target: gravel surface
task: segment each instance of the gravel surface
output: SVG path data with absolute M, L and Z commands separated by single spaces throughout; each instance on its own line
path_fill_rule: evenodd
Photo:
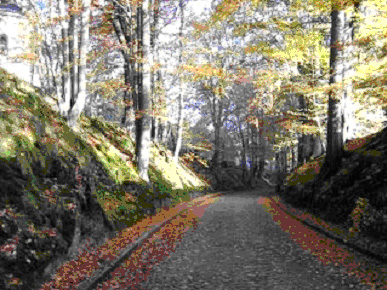
M 273 216 L 267 210 L 267 206 L 263 203 L 264 199 L 259 199 L 260 193 L 249 193 L 225 194 L 219 201 L 208 206 L 197 227 L 188 231 L 181 240 L 174 252 L 170 252 L 168 258 L 153 266 L 147 279 L 138 285 L 134 289 L 256 289 L 274 289 L 279 290 L 298 289 L 381 289 L 363 285 L 355 278 L 348 275 L 346 267 L 321 262 L 311 249 L 293 241 L 291 230 L 287 231 L 282 228 L 273 220 Z

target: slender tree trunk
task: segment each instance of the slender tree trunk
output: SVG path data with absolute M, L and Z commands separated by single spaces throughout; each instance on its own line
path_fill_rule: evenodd
M 307 160 L 306 151 L 307 153 L 307 145 L 308 139 L 307 141 L 308 136 L 303 133 L 302 132 L 298 138 L 298 162 L 300 166 L 306 162 Z M 298 98 L 298 109 L 304 114 L 306 113 L 307 109 L 307 103 L 306 105 L 305 97 L 301 94 L 299 94 L 297 100 Z M 301 118 L 301 122 L 304 123 L 306 122 L 306 117 L 302 116 Z
M 126 126 L 127 116 L 129 112 L 131 107 L 129 103 L 131 98 L 129 88 L 131 89 L 131 76 L 130 61 L 130 57 L 127 53 L 123 52 L 125 62 L 124 66 L 124 70 L 125 88 L 123 98 L 124 107 L 123 112 L 121 119 L 121 123 L 120 121 L 122 127 L 126 128 Z
M 262 129 L 264 116 L 263 114 L 263 110 L 260 110 L 259 115 L 260 121 L 262 122 L 257 122 L 258 138 L 259 149 L 259 153 L 258 158 L 259 156 L 258 169 L 258 178 L 262 178 L 264 170 L 266 157 L 266 151 L 267 145 L 266 147 L 266 142 L 263 136 L 263 127 Z
M 173 135 L 173 131 L 172 124 L 168 121 L 167 120 L 165 127 L 166 125 L 165 136 L 164 134 L 164 139 L 166 143 L 167 145 L 168 143 L 168 142 L 174 139 Z
M 297 147 L 293 145 L 292 146 L 292 170 L 296 168 L 297 166 L 297 160 L 296 149 Z
M 121 45 L 126 47 L 121 50 L 125 63 L 124 64 L 124 68 L 125 88 L 123 96 L 123 103 L 124 107 L 120 123 L 121 123 L 121 126 L 126 128 L 127 118 L 131 108 L 134 109 L 136 103 L 134 100 L 136 92 L 136 86 L 134 77 L 135 71 L 134 63 L 133 58 L 135 52 L 134 51 L 133 38 L 134 40 L 134 32 L 133 25 L 129 22 L 135 17 L 134 10 L 131 6 L 130 13 L 130 19 L 127 18 L 127 14 L 122 7 L 117 4 L 117 2 L 113 2 L 115 9 L 112 22 L 115 33 Z M 132 100 L 132 103 L 129 101 Z
M 178 112 L 177 135 L 177 140 L 173 159 L 175 163 L 177 163 L 180 150 L 181 150 L 182 142 L 183 129 L 184 113 L 183 108 L 184 110 L 184 100 L 182 92 L 182 81 L 180 77 L 179 81 L 179 85 L 178 106 Z M 181 20 L 180 24 L 179 35 L 179 54 L 178 65 L 181 66 L 182 64 L 182 53 L 183 47 L 182 38 L 183 34 L 184 16 L 184 8 L 183 1 L 179 2 L 181 16 L 180 20 Z
M 160 113 L 159 109 L 159 104 L 158 102 L 160 98 L 158 90 L 156 93 L 156 74 L 159 79 L 159 70 L 156 71 L 152 70 L 151 80 L 152 96 L 152 132 L 151 136 L 155 143 L 158 139 L 158 126 Z M 154 63 L 159 63 L 159 61 L 157 45 L 159 33 L 158 34 L 159 26 L 159 18 L 160 4 L 160 0 L 154 0 L 153 11 L 153 20 L 151 30 L 151 49 L 154 61 Z
M 154 142 L 158 142 L 159 138 L 159 118 L 156 117 L 152 119 L 152 138 Z
M 30 81 L 31 85 L 34 85 L 34 81 L 35 69 L 35 61 L 33 61 L 30 66 Z
M 276 181 L 277 185 L 280 183 L 281 177 L 282 168 L 282 164 L 280 156 L 280 152 L 276 152 L 275 155 L 275 165 L 276 169 L 275 173 L 276 177 Z
M 167 144 L 171 134 L 171 129 L 170 124 L 168 121 L 162 120 L 164 121 L 160 122 L 159 136 L 160 140 L 163 144 L 167 146 Z
M 142 44 L 141 42 L 142 56 L 144 60 L 142 75 L 143 76 L 142 93 L 138 99 L 138 109 L 137 136 L 136 148 L 137 164 L 139 172 L 139 176 L 148 183 L 149 181 L 148 171 L 149 163 L 151 128 L 151 118 L 150 113 L 151 103 L 150 99 L 151 89 L 151 67 L 153 63 L 152 55 L 150 49 L 150 36 L 151 32 L 150 25 L 150 4 L 149 0 L 144 0 L 142 4 L 140 16 L 140 26 L 142 29 L 143 35 Z M 145 22 L 144 20 L 144 16 L 146 16 Z
M 70 16 L 68 33 L 69 53 L 70 75 L 70 109 L 71 107 L 72 109 L 75 104 L 77 95 L 77 91 L 78 87 L 77 82 L 78 80 L 76 76 L 77 71 L 76 70 L 77 66 L 75 54 L 76 49 L 77 37 L 76 39 L 77 32 L 76 34 L 77 20 L 77 15 L 74 14 L 74 12 L 71 12 Z M 71 5 L 74 6 L 74 4 Z
M 221 100 L 214 96 L 213 105 L 213 110 L 214 114 L 213 115 L 214 135 L 214 148 L 214 154 L 212 159 L 212 163 L 215 168 L 216 168 L 220 165 L 221 159 L 220 153 L 221 149 L 221 142 L 220 137 L 222 125 L 223 104 Z
M 305 161 L 304 157 L 303 153 L 304 154 L 305 135 L 303 134 L 299 134 L 298 139 L 298 145 L 297 143 L 298 151 L 297 149 L 298 157 L 298 166 L 302 166 L 303 165 Z
M 177 163 L 179 155 L 182 145 L 183 125 L 184 118 L 183 113 L 183 97 L 180 91 L 178 99 L 178 118 L 177 129 L 176 144 L 174 152 L 174 156 L 173 160 L 176 164 Z
M 258 150 L 257 136 L 256 131 L 259 128 L 253 128 L 253 125 L 248 125 L 249 129 L 248 131 L 250 136 L 251 142 L 250 151 L 251 161 L 250 170 L 249 183 L 251 188 L 253 188 L 256 175 L 256 174 L 258 170 L 258 158 L 257 154 Z
M 68 122 L 70 127 L 74 127 L 76 124 L 78 118 L 82 112 L 85 106 L 87 94 L 86 87 L 86 73 L 87 55 L 89 44 L 89 34 L 90 10 L 91 0 L 83 0 L 83 10 L 80 17 L 80 26 L 79 53 L 78 81 L 78 92 L 76 101 L 73 107 L 70 109 Z
M 140 130 L 141 126 L 140 121 L 141 116 L 142 116 L 140 108 L 140 100 L 142 100 L 143 88 L 142 90 L 143 78 L 143 65 L 141 61 L 140 62 L 136 61 L 136 69 L 135 80 L 136 92 L 134 101 L 135 101 L 134 107 L 135 111 L 135 126 L 136 144 L 139 144 L 139 145 L 136 145 L 136 156 L 138 156 L 138 152 L 140 145 L 141 139 L 140 141 L 141 134 Z M 143 57 L 142 47 L 143 43 L 143 10 L 142 5 L 137 7 L 136 18 L 136 54 L 139 58 Z
M 242 167 L 243 173 L 242 175 L 244 181 L 247 174 L 247 162 L 246 158 L 247 150 L 246 142 L 241 125 L 240 120 L 238 120 L 239 122 L 239 127 L 238 125 L 240 140 L 241 138 L 242 148 L 241 156 L 242 162 Z
M 164 143 L 164 137 L 165 133 L 164 133 L 166 130 L 165 126 L 165 122 L 161 121 L 160 121 L 158 125 L 159 129 L 158 130 L 158 134 L 159 134 L 158 138 L 161 143 Z
M 62 38 L 62 45 L 61 49 L 62 57 L 62 79 L 61 86 L 62 84 L 61 93 L 58 99 L 58 106 L 60 114 L 64 117 L 67 117 L 68 111 L 70 108 L 70 90 L 69 67 L 69 52 L 68 39 L 67 41 L 68 35 L 68 23 L 66 19 L 65 20 L 67 13 L 68 9 L 66 0 L 59 0 L 59 8 L 62 25 L 61 30 Z
M 284 175 L 286 175 L 288 171 L 287 157 L 287 153 L 288 147 L 286 147 L 288 146 L 284 147 L 283 152 L 283 171 Z

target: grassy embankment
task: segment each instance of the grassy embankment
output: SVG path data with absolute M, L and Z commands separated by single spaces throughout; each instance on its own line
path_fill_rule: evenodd
M 39 161 L 42 169 L 47 169 L 49 158 L 55 154 L 66 166 L 79 164 L 81 168 L 88 165 L 90 158 L 95 157 L 104 167 L 112 180 L 117 184 L 131 183 L 144 184 L 139 178 L 134 160 L 134 143 L 127 132 L 114 123 L 108 123 L 99 118 L 92 119 L 82 116 L 78 132 L 73 132 L 59 115 L 42 97 L 26 84 L 13 78 L 4 71 L 0 71 L 1 79 L 3 83 L 1 95 L 9 97 L 2 97 L 0 101 L 1 119 L 0 133 L 2 149 L 0 153 L 0 158 L 18 162 L 22 169 L 24 174 L 31 177 L 34 173 L 32 166 Z M 171 153 L 159 144 L 151 147 L 151 155 L 149 176 L 160 196 L 170 196 L 175 201 L 181 200 L 186 197 L 186 193 L 192 190 L 204 190 L 209 186 L 183 164 L 175 164 L 164 155 L 171 157 Z M 133 198 L 130 194 L 124 197 L 97 191 L 96 196 L 109 217 L 114 218 L 116 212 L 120 206 L 132 206 Z
M 291 186 L 305 183 L 311 181 L 318 175 L 323 164 L 325 159 L 325 155 L 324 155 L 308 162 L 303 165 L 296 168 L 289 174 L 287 176 L 286 181 L 286 185 Z M 359 138 L 348 141 L 344 146 L 344 151 L 355 151 L 359 149 L 369 142 L 376 134 L 366 135 L 364 138 Z
M 30 281 L 34 275 L 27 276 L 32 267 L 41 272 L 45 271 L 49 263 L 59 254 L 66 254 L 74 245 L 76 238 L 76 212 L 79 207 L 82 215 L 81 224 L 81 244 L 87 237 L 99 244 L 106 230 L 102 225 L 101 219 L 97 219 L 98 211 L 92 212 L 90 204 L 98 204 L 110 224 L 118 228 L 132 225 L 143 218 L 154 207 L 155 201 L 167 198 L 174 204 L 189 199 L 189 192 L 205 190 L 209 185 L 180 161 L 178 165 L 171 161 L 171 152 L 159 144 L 152 144 L 149 174 L 154 186 L 153 190 L 145 189 L 144 182 L 139 178 L 134 160 L 134 143 L 126 131 L 115 124 L 106 122 L 101 119 L 82 116 L 79 125 L 75 131 L 71 130 L 61 116 L 53 108 L 54 103 L 51 98 L 42 96 L 26 83 L 0 69 L 0 172 L 0 211 L 1 223 L 0 258 L 5 260 L 8 266 L 0 269 L 0 275 L 7 279 L 0 281 L 0 288 L 14 281 Z M 84 205 L 82 198 L 89 199 Z

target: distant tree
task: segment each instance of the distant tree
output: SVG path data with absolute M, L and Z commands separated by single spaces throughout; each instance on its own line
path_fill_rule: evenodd
M 178 114 L 177 128 L 176 145 L 174 149 L 174 162 L 178 163 L 178 159 L 182 144 L 183 132 L 184 113 L 183 109 L 184 105 L 184 98 L 182 90 L 182 80 L 183 79 L 179 78 L 179 86 L 178 105 L 178 109 L 177 116 Z M 184 17 L 184 1 L 179 1 L 180 12 L 181 18 L 180 17 L 179 40 L 179 53 L 178 66 L 182 66 L 183 42 L 183 30 L 185 18 Z

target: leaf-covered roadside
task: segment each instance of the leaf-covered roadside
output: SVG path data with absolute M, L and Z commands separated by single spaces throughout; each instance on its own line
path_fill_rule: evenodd
M 386 281 L 387 277 L 386 265 L 367 256 L 352 252 L 344 245 L 337 244 L 337 241 L 331 239 L 317 232 L 301 223 L 301 220 L 309 219 L 315 224 L 320 226 L 324 231 L 336 233 L 338 236 L 345 234 L 342 228 L 336 228 L 335 225 L 331 225 L 307 213 L 292 208 L 288 205 L 283 204 L 278 198 L 266 198 L 262 203 L 267 211 L 272 215 L 274 221 L 278 223 L 282 230 L 291 234 L 291 239 L 304 249 L 317 258 L 324 265 L 329 267 L 334 266 L 343 270 L 347 275 L 356 277 L 362 284 L 369 286 L 373 289 L 387 289 Z M 300 220 L 295 219 L 286 213 L 284 209 L 295 214 Z
M 269 202 L 269 198 L 263 198 L 266 194 L 262 191 L 261 198 L 258 192 L 228 194 L 223 196 L 220 201 L 209 206 L 195 231 L 188 232 L 175 252 L 170 254 L 170 258 L 155 266 L 146 280 L 139 285 L 130 289 L 250 289 L 271 289 L 275 290 L 306 289 L 370 289 L 368 285 L 363 285 L 359 280 L 347 274 L 346 268 L 339 265 L 321 263 L 314 255 L 312 250 L 306 249 L 294 242 L 293 232 L 297 233 L 298 228 L 293 227 L 287 232 L 276 224 L 273 219 L 282 225 L 290 225 L 288 215 L 278 215 L 274 212 L 268 213 L 261 207 L 275 207 Z M 316 248 L 324 252 L 328 247 L 319 243 L 320 236 L 315 241 Z M 100 289 L 113 289 L 107 286 Z
M 96 249 L 88 248 L 82 250 L 76 260 L 70 261 L 61 266 L 51 281 L 43 285 L 41 289 L 72 289 L 84 280 L 92 276 L 100 267 L 116 258 L 122 250 L 123 250 L 150 228 L 160 223 L 164 220 L 176 215 L 185 210 L 200 208 L 212 202 L 216 201 L 216 196 L 205 196 L 189 202 L 183 202 L 172 208 L 166 208 L 162 210 L 156 215 L 147 217 L 132 227 L 124 229 L 115 237 L 109 240 L 104 244 Z M 171 231 L 175 225 L 183 225 L 184 218 L 179 214 L 177 224 L 173 221 Z M 186 226 L 190 228 L 189 221 L 193 218 L 192 214 L 187 213 L 187 222 Z M 134 255 L 138 254 L 136 250 Z M 195 214 L 201 214 L 197 213 L 195 209 Z M 120 268 L 115 271 L 119 271 Z

